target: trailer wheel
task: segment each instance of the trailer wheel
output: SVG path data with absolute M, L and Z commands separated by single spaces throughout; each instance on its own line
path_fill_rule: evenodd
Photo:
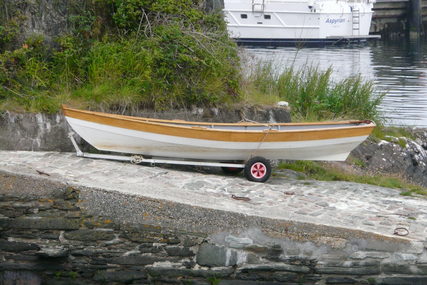
M 243 168 L 231 167 L 221 167 L 221 168 L 223 172 L 224 173 L 230 175 L 235 175 L 239 174 L 242 170 L 243 172 Z
M 253 157 L 246 162 L 244 172 L 245 176 L 249 181 L 260 182 L 264 182 L 268 180 L 271 175 L 272 171 L 272 168 L 270 162 L 266 159 L 262 157 Z

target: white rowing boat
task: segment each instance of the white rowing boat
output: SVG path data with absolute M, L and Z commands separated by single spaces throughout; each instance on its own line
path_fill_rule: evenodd
M 164 120 L 126 116 L 74 109 L 63 106 L 63 111 L 66 119 L 74 131 L 90 144 L 99 150 L 122 153 L 139 154 L 146 156 L 225 162 L 236 161 L 245 162 L 254 157 L 260 157 L 267 160 L 274 159 L 307 160 L 328 160 L 343 161 L 356 146 L 366 139 L 376 125 L 370 121 L 351 121 L 308 123 L 277 123 L 273 124 L 255 123 L 211 123 L 193 122 L 178 120 Z

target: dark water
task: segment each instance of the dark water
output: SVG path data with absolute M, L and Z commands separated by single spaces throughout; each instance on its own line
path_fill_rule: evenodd
M 380 108 L 389 125 L 405 125 L 427 127 L 427 41 L 411 42 L 403 40 L 396 42 L 388 42 L 376 41 L 363 46 L 343 47 L 306 48 L 278 48 L 274 49 L 256 48 L 246 48 L 246 52 L 251 56 L 262 61 L 272 61 L 278 71 L 292 65 L 297 68 L 306 65 L 314 65 L 324 70 L 331 66 L 334 71 L 332 76 L 334 80 L 340 80 L 355 74 L 361 74 L 364 79 L 373 81 L 377 91 L 383 91 L 387 94 Z

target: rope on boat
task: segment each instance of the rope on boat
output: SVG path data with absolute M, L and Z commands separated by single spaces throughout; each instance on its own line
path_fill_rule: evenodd
M 262 124 L 256 121 L 245 118 L 244 118 L 237 123 L 243 123 L 247 122 L 257 124 Z
M 252 157 L 255 157 L 262 144 L 265 140 L 267 136 L 270 132 L 270 131 L 272 128 L 273 127 L 269 124 L 267 124 L 268 128 L 268 129 L 264 131 L 264 134 L 258 145 L 258 146 L 252 154 Z

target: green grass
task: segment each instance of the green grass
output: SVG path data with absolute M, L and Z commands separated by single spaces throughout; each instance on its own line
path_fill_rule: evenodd
M 373 175 L 374 176 L 366 175 L 360 175 L 344 172 L 343 170 L 326 165 L 320 162 L 308 161 L 293 161 L 291 162 L 283 162 L 279 164 L 279 169 L 289 169 L 306 174 L 309 178 L 322 181 L 344 181 L 361 183 L 403 190 L 402 195 L 410 195 L 415 194 L 427 196 L 427 188 L 405 182 L 404 180 L 398 177 L 383 176 Z
M 385 94 L 375 90 L 372 81 L 365 81 L 359 76 L 353 76 L 338 82 L 334 82 L 331 78 L 333 71 L 331 67 L 324 71 L 312 66 L 304 66 L 298 70 L 288 66 L 283 72 L 279 74 L 274 70 L 278 69 L 270 62 L 265 63 L 259 62 L 249 71 L 244 80 L 242 89 L 243 97 L 250 102 L 255 103 L 261 102 L 266 103 L 281 101 L 287 101 L 290 105 L 294 121 L 315 121 L 345 119 L 369 119 L 381 124 L 382 118 L 378 110 L 378 106 L 380 105 Z
M 362 168 L 366 166 L 366 163 L 362 160 L 355 158 L 351 156 L 348 159 L 350 163 L 351 164 L 352 164 L 360 168 Z
M 407 128 L 401 127 L 384 127 L 382 128 L 376 128 L 373 132 L 373 134 L 376 138 L 385 140 L 388 136 L 397 137 L 405 137 L 410 139 L 413 140 L 415 139 L 414 135 Z
M 382 140 L 398 144 L 399 145 L 403 148 L 405 148 L 407 144 L 407 140 L 413 140 L 417 139 L 415 137 L 408 128 L 402 127 L 391 127 L 377 126 L 379 127 L 375 128 L 371 136 L 372 137 L 377 141 Z
M 274 71 L 275 67 L 271 63 L 267 63 L 263 64 L 259 63 L 253 66 L 249 71 L 247 75 L 242 77 L 240 84 L 240 93 L 241 91 L 243 101 L 249 104 L 262 105 L 273 105 L 280 101 L 281 101 L 280 97 L 277 91 L 277 77 Z
M 217 285 L 221 283 L 221 279 L 214 277 L 208 277 L 207 279 L 210 285 Z

